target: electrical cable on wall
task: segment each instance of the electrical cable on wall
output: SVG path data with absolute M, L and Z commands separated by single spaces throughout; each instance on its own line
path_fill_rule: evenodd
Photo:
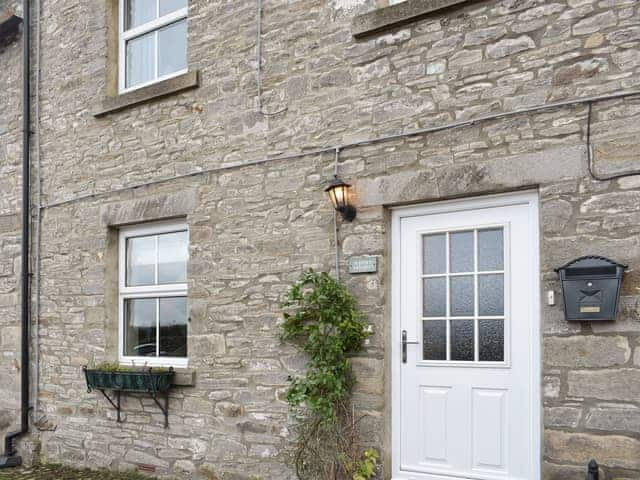
M 467 120 L 463 120 L 450 123 L 371 138 L 337 146 L 326 147 L 292 153 L 235 162 L 162 178 L 136 184 L 99 192 L 81 194 L 70 198 L 53 201 L 40 207 L 46 209 L 53 208 L 88 199 L 95 199 L 100 197 L 183 179 L 258 165 L 262 165 L 273 162 L 296 159 L 335 151 L 336 148 L 343 150 L 415 136 L 472 126 L 485 122 L 498 120 L 515 116 L 566 107 L 587 104 L 594 102 L 607 101 L 640 96 L 640 89 L 609 94 L 551 103 L 504 112 L 490 114 Z M 635 175 L 635 173 L 620 174 L 626 176 Z
M 257 73 L 258 104 L 259 113 L 265 116 L 275 116 L 283 113 L 288 110 L 288 106 L 274 112 L 265 112 L 263 102 L 262 67 L 262 28 L 263 6 L 263 0 L 257 0 L 257 30 L 256 51 Z
M 588 169 L 590 176 L 597 181 L 609 181 L 634 176 L 640 175 L 640 170 L 636 170 L 628 172 L 606 176 L 600 176 L 595 172 L 594 163 L 593 146 L 592 148 L 591 136 L 592 118 L 593 102 L 588 102 L 587 132 L 586 140 L 587 142 L 587 147 Z

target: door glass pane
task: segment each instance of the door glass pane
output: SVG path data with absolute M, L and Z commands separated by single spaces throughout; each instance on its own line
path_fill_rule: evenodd
M 474 361 L 474 320 L 451 320 L 451 360 L 458 361 Z
M 459 232 L 450 234 L 450 271 L 453 273 L 470 272 L 474 272 L 474 250 L 473 246 L 474 242 L 474 236 L 473 232 Z
M 484 316 L 500 316 L 504 315 L 504 274 L 490 274 L 488 275 L 479 275 L 478 279 L 479 311 L 479 315 Z
M 439 277 L 437 278 L 429 278 L 423 280 L 423 315 L 426 317 L 444 317 L 446 314 L 446 277 Z
M 482 230 L 478 232 L 478 265 L 479 271 L 492 271 L 504 269 L 504 232 L 502 227 L 496 229 Z
M 426 321 L 423 321 L 423 360 L 446 360 L 446 320 L 430 320 Z
M 156 17 L 156 0 L 126 0 L 125 24 L 127 30 L 131 29 L 155 19 Z
M 160 16 L 163 16 L 180 9 L 187 7 L 187 0 L 160 0 L 159 11 L 160 9 Z
M 186 297 L 174 297 L 172 298 L 160 298 L 160 357 L 187 357 L 187 301 Z
M 154 236 L 140 237 L 127 239 L 126 268 L 127 286 L 133 286 L 151 285 L 155 284 L 156 243 Z
M 481 230 L 460 231 L 423 235 L 422 239 L 423 257 L 422 274 L 423 300 L 423 359 L 474 362 L 480 361 L 491 362 L 505 361 L 505 318 L 504 228 L 486 228 Z
M 149 356 L 156 357 L 156 305 L 157 299 L 153 298 L 146 298 L 144 299 L 129 299 L 125 300 L 124 310 L 125 332 L 124 347 L 126 356 L 140 356 L 144 357 Z
M 187 68 L 187 21 L 183 20 L 158 30 L 158 75 L 160 77 L 183 70 Z
M 188 243 L 188 234 L 186 231 L 160 235 L 158 238 L 158 284 L 179 283 L 185 283 L 187 279 Z
M 435 235 L 427 235 L 423 236 L 423 274 L 443 274 L 446 270 L 446 234 L 437 234 Z
M 504 320 L 490 320 L 479 320 L 479 361 L 494 361 L 499 362 L 504 361 Z
M 451 284 L 450 299 L 451 316 L 474 316 L 474 277 L 470 275 L 468 276 L 450 277 Z
M 130 87 L 154 80 L 155 76 L 155 51 L 154 42 L 155 31 L 138 37 L 127 42 L 126 49 L 126 86 Z

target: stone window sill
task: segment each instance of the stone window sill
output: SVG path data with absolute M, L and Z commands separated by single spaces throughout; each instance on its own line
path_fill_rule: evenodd
M 195 370 L 188 368 L 175 368 L 175 374 L 172 385 L 182 387 L 191 387 L 195 386 Z
M 195 88 L 199 87 L 199 72 L 195 70 L 186 73 L 121 95 L 110 97 L 105 97 L 98 109 L 94 114 L 95 117 L 102 117 L 108 114 L 120 111 L 130 107 Z
M 478 0 L 408 0 L 406 1 L 389 7 L 381 8 L 365 14 L 355 17 L 352 24 L 352 35 L 356 38 L 360 38 L 383 31 L 401 26 L 421 19 L 431 14 L 445 10 L 460 4 L 473 2 Z

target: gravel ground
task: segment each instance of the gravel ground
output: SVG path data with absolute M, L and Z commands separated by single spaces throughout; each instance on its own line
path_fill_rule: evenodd
M 32 468 L 18 469 L 0 469 L 0 480 L 153 480 L 152 477 L 144 476 L 137 473 L 122 473 L 106 471 L 77 470 L 64 467 L 50 465 Z

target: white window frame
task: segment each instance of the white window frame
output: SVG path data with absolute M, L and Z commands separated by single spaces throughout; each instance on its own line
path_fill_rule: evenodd
M 188 72 L 188 68 L 158 77 L 158 37 L 157 32 L 162 28 L 171 24 L 188 18 L 188 6 L 128 30 L 125 29 L 126 21 L 126 0 L 119 0 L 119 53 L 118 57 L 119 71 L 119 90 L 120 94 L 126 93 L 184 74 Z M 131 87 L 126 88 L 126 67 L 127 63 L 126 52 L 126 46 L 128 41 L 134 38 L 155 31 L 154 45 L 155 65 L 154 79 Z M 156 0 L 156 15 L 159 16 L 159 10 L 160 0 Z
M 189 361 L 188 357 L 148 357 L 128 356 L 124 354 L 125 336 L 125 311 L 124 304 L 126 299 L 137 298 L 188 297 L 188 283 L 164 284 L 148 286 L 127 286 L 126 281 L 127 240 L 131 238 L 172 233 L 183 231 L 189 232 L 188 225 L 184 222 L 169 221 L 120 228 L 119 234 L 119 283 L 118 287 L 119 303 L 119 340 L 118 344 L 120 364 L 132 366 L 155 366 L 181 368 L 187 368 Z M 160 332 L 157 328 L 156 341 L 158 345 Z M 187 339 L 189 334 L 189 323 L 187 323 Z M 159 315 L 156 320 L 159 322 Z

